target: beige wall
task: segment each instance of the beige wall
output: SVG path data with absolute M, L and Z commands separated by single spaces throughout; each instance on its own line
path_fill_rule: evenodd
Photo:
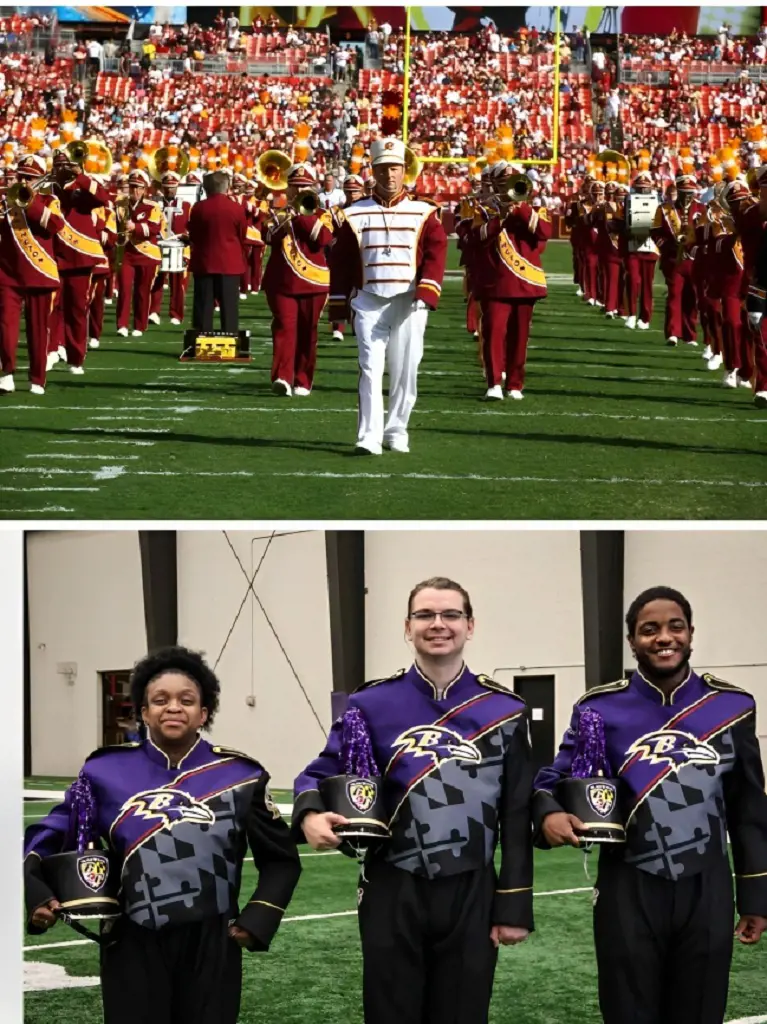
M 625 593 L 626 605 L 644 589 L 658 585 L 666 585 L 681 591 L 692 605 L 694 630 L 692 665 L 698 672 L 708 671 L 749 691 L 756 697 L 760 710 L 757 720 L 763 758 L 767 765 L 767 586 L 767 532 L 742 530 L 710 531 L 636 531 L 627 533 L 625 543 Z M 626 666 L 633 664 L 626 644 Z
M 491 675 L 511 689 L 514 675 L 554 674 L 556 678 L 555 735 L 558 739 L 567 727 L 574 700 L 585 690 L 579 533 L 575 531 L 430 531 L 369 531 L 366 538 L 367 630 L 366 655 L 368 679 L 383 676 L 409 664 L 413 655 L 403 636 L 408 593 L 415 584 L 434 575 L 446 575 L 461 584 L 471 594 L 477 629 L 466 658 L 473 671 Z
M 31 727 L 33 773 L 41 775 L 70 775 L 77 772 L 85 757 L 102 743 L 102 720 L 99 672 L 130 668 L 146 651 L 140 555 L 137 532 L 56 532 L 32 533 L 28 539 L 30 657 L 32 718 Z M 77 668 L 71 682 L 57 670 L 67 663 Z
M 253 585 L 275 630 L 248 591 L 248 583 L 268 545 L 269 532 L 226 531 L 248 576 L 247 580 L 221 531 L 178 533 L 179 642 L 205 651 L 212 666 L 227 643 L 216 669 L 222 684 L 221 708 L 211 732 L 214 741 L 254 754 L 268 769 L 276 786 L 291 787 L 296 774 L 321 750 L 331 722 L 332 671 L 324 532 L 320 531 L 275 535 Z M 322 724 L 317 722 L 289 664 L 288 657 Z M 246 602 L 227 642 L 243 598 Z M 247 705 L 249 696 L 255 697 L 255 707 Z

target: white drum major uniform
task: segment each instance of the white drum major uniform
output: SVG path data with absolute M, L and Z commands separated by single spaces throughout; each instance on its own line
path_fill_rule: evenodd
M 329 316 L 331 322 L 351 318 L 358 344 L 360 373 L 357 453 L 367 455 L 380 455 L 384 446 L 395 452 L 408 452 L 408 422 L 417 397 L 417 370 L 423 354 L 423 340 L 429 311 L 438 308 L 447 251 L 447 239 L 441 220 L 441 209 L 432 200 L 410 197 L 404 187 L 406 148 L 402 140 L 386 138 L 371 143 L 371 158 L 376 185 L 373 194 L 341 212 L 343 221 L 331 252 Z M 383 378 L 386 367 L 389 374 L 388 416 L 384 415 Z

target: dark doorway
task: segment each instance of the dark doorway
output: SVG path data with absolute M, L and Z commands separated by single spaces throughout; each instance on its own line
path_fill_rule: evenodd
M 555 678 L 552 674 L 544 676 L 515 676 L 514 681 L 514 692 L 526 702 L 530 718 L 533 766 L 535 773 L 542 767 L 552 764 L 555 756 Z
M 107 746 L 125 743 L 135 739 L 136 722 L 129 690 L 130 670 L 101 672 L 102 694 L 102 745 Z

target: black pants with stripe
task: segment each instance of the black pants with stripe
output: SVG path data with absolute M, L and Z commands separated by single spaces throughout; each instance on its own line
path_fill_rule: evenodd
M 104 1024 L 237 1024 L 240 1002 L 242 978 L 241 949 L 228 935 L 228 915 L 196 923 L 152 931 L 120 917 L 101 948 L 101 972 Z
M 363 995 L 365 1024 L 487 1024 L 497 953 L 490 939 L 492 911 L 496 882 L 493 865 L 440 880 L 427 880 L 378 860 L 367 866 L 360 887 L 359 921 L 363 956 Z
M 671 881 L 647 873 L 616 858 L 601 856 L 596 886 L 597 896 L 594 911 L 594 931 L 599 982 L 599 998 L 604 1024 L 722 1024 L 726 1008 L 734 928 L 733 883 L 726 858 L 698 874 Z

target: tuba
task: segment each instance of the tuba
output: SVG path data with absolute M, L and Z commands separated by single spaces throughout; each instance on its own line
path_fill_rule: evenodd
M 148 163 L 148 171 L 151 177 L 157 181 L 161 181 L 163 174 L 172 169 L 167 166 L 171 155 L 168 147 L 160 147 L 153 152 L 150 157 Z M 178 166 L 175 170 L 181 178 L 185 177 L 189 169 L 190 159 L 188 153 L 182 150 L 177 153 Z
M 319 209 L 319 198 L 316 192 L 310 190 L 306 190 L 299 193 L 293 201 L 292 205 L 297 214 L 302 215 L 314 215 Z
M 286 154 L 278 150 L 268 150 L 259 157 L 256 167 L 255 177 L 268 191 L 284 191 L 287 187 L 288 172 L 292 164 L 290 157 Z

